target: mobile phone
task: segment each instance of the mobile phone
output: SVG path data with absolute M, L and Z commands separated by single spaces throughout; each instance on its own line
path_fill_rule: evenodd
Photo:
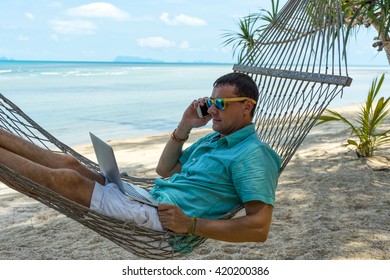
M 208 108 L 206 104 L 202 105 L 201 107 L 200 103 L 197 108 L 197 113 L 199 118 L 203 118 L 209 114 L 208 112 Z

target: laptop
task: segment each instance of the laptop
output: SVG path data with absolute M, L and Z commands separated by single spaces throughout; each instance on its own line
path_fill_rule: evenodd
M 105 175 L 109 182 L 115 183 L 123 193 L 133 200 L 152 206 L 157 207 L 159 202 L 146 190 L 138 186 L 132 184 L 128 182 L 122 181 L 116 159 L 112 147 L 102 140 L 90 132 L 90 136 L 101 172 Z

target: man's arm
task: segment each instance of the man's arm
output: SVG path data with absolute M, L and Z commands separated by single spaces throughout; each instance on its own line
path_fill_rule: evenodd
M 211 116 L 208 116 L 204 118 L 199 118 L 197 114 L 196 109 L 200 104 L 205 104 L 203 99 L 198 100 L 194 100 L 185 111 L 180 122 L 178 126 L 171 136 L 166 145 L 159 160 L 156 170 L 157 174 L 165 178 L 170 176 L 181 171 L 181 164 L 179 161 L 181 154 L 183 145 L 185 141 L 188 137 L 190 133 L 193 128 L 200 127 L 206 125 L 209 120 L 210 122 Z
M 175 133 L 175 137 L 171 136 L 166 145 L 159 160 L 156 170 L 157 174 L 158 174 L 164 178 L 172 176 L 175 173 L 179 173 L 181 170 L 181 164 L 179 161 L 182 152 L 182 148 L 185 141 L 176 141 L 174 137 L 181 139 L 186 139 L 191 131 L 189 129 L 188 133 L 185 129 L 181 129 L 179 124 L 177 129 L 172 133 Z
M 273 207 L 260 201 L 249 201 L 244 204 L 246 213 L 245 216 L 234 218 L 227 220 L 217 220 L 198 218 L 194 234 L 208 238 L 230 242 L 263 242 L 267 239 L 270 228 L 272 216 Z M 191 217 L 186 216 L 178 206 L 167 204 L 159 204 L 159 215 L 160 221 L 164 227 L 178 233 L 188 233 L 191 226 Z

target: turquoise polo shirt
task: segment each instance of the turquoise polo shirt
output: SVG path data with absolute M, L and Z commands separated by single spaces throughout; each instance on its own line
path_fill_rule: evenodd
M 182 165 L 182 171 L 165 180 L 161 178 L 155 179 L 155 186 L 150 192 L 159 202 L 178 205 L 186 215 L 213 219 L 217 219 L 243 203 L 255 200 L 274 205 L 276 189 L 281 161 L 280 157 L 265 143 L 260 141 L 253 123 L 221 139 L 218 133 L 214 132 L 200 139 L 195 143 L 183 151 L 179 160 Z

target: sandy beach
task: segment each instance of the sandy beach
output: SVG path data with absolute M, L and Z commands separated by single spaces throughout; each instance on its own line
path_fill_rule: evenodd
M 383 157 L 384 163 L 378 161 L 373 163 L 357 157 L 353 148 L 342 146 L 350 136 L 345 126 L 340 123 L 330 123 L 313 128 L 313 129 L 280 177 L 276 198 L 272 227 L 267 242 L 262 244 L 252 243 L 230 243 L 208 240 L 193 253 L 183 259 L 264 259 L 287 260 L 291 259 L 316 260 L 340 259 L 365 260 L 390 260 L 390 165 L 385 161 L 390 159 L 390 147 L 382 147 L 376 154 Z M 92 231 L 36 201 L 16 192 L 0 183 L 0 260 L 33 259 L 139 259 L 133 255 Z M 131 175 L 155 177 L 154 168 L 169 135 L 160 135 L 146 138 L 111 141 L 117 156 L 120 167 Z M 94 158 L 91 146 L 86 145 L 75 148 L 80 152 L 90 158 Z M 200 130 L 193 133 L 188 144 L 208 131 Z M 343 112 L 351 116 L 356 112 L 357 107 L 343 108 Z M 390 126 L 388 119 L 385 127 Z

